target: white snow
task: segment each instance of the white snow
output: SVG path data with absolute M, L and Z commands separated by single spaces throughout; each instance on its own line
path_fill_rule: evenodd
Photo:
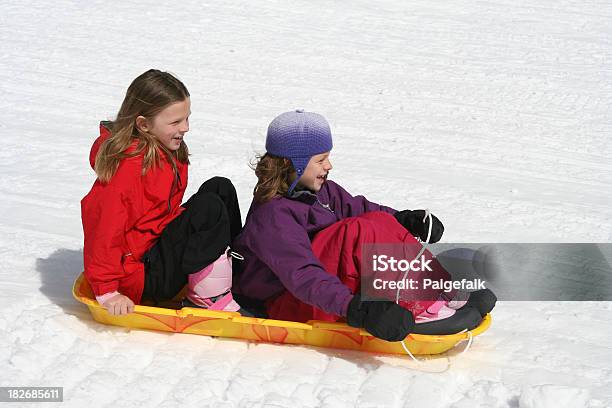
M 334 133 L 333 178 L 350 191 L 398 208 L 429 208 L 446 223 L 445 242 L 612 242 L 612 66 L 612 5 L 605 1 L 388 1 L 150 2 L 90 1 L 21 2 L 10 0 L 0 3 L 0 140 L 0 386 L 64 386 L 64 406 L 155 407 L 296 407 L 381 406 L 406 407 L 612 407 L 612 304 L 608 302 L 499 302 L 492 327 L 462 356 L 455 351 L 417 366 L 406 358 L 307 347 L 253 344 L 235 340 L 149 332 L 99 325 L 71 298 L 70 286 L 82 267 L 82 237 L 79 202 L 95 180 L 87 157 L 99 120 L 113 118 L 131 80 L 151 66 L 176 73 L 192 93 L 192 123 L 186 140 L 193 154 L 188 195 L 210 176 L 223 175 L 234 180 L 245 215 L 255 179 L 247 163 L 262 148 L 267 124 L 276 114 L 299 107 L 321 113 L 330 120 Z

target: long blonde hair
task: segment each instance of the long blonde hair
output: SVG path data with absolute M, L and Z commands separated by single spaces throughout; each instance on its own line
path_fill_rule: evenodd
M 190 96 L 188 90 L 182 82 L 169 73 L 154 69 L 150 69 L 136 78 L 130 85 L 116 118 L 110 126 L 111 136 L 103 142 L 96 156 L 94 169 L 100 182 L 108 182 L 116 172 L 122 159 L 139 155 L 144 152 L 142 175 L 152 166 L 160 164 L 159 150 L 164 153 L 176 173 L 176 160 L 182 163 L 189 164 L 187 145 L 182 141 L 178 151 L 172 152 L 160 143 L 153 135 L 139 130 L 136 124 L 136 117 L 142 116 L 151 121 L 160 112 L 171 104 L 183 101 Z M 130 154 L 125 152 L 135 139 L 139 141 L 136 150 Z
M 283 196 L 288 192 L 290 179 L 295 173 L 294 167 L 289 159 L 276 156 L 267 153 L 265 154 L 256 156 L 255 163 L 251 163 L 251 168 L 254 170 L 258 180 L 253 192 L 255 201 L 261 203 L 267 202 L 278 196 Z

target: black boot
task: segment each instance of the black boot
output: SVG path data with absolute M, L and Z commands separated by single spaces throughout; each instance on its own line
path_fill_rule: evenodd
M 465 307 L 472 307 L 478 310 L 482 317 L 486 316 L 494 307 L 496 303 L 497 298 L 493 292 L 489 289 L 483 289 L 471 293 L 469 298 Z

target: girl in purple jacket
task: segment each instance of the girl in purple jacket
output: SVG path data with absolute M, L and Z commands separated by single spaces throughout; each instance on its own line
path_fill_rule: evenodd
M 255 167 L 255 174 L 259 178 L 254 190 L 254 198 L 241 234 L 234 242 L 233 248 L 244 256 L 244 261 L 235 267 L 234 291 L 241 304 L 249 304 L 248 299 L 264 302 L 269 318 L 295 320 L 308 320 L 299 313 L 301 306 L 308 307 L 339 319 L 344 318 L 352 327 L 363 327 L 373 335 L 389 341 L 400 341 L 415 329 L 415 320 L 412 312 L 390 301 L 365 301 L 360 298 L 356 285 L 326 269 L 317 254 L 322 255 L 330 249 L 324 247 L 340 233 L 339 225 L 357 219 L 357 234 L 362 234 L 364 229 L 395 229 L 406 235 L 406 230 L 423 241 L 427 240 L 429 221 L 423 222 L 424 210 L 400 211 L 368 201 L 364 196 L 353 196 L 327 177 L 332 167 L 329 157 L 332 146 L 331 129 L 323 116 L 314 113 L 297 110 L 279 115 L 269 125 L 266 141 L 266 153 L 260 157 Z M 432 224 L 430 242 L 436 242 L 441 238 L 444 228 L 436 216 L 431 216 Z M 317 242 L 316 237 L 325 237 Z M 324 230 L 327 234 L 317 234 Z

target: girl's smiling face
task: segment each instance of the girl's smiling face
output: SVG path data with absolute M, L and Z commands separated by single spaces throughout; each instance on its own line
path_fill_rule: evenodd
M 147 132 L 153 136 L 170 151 L 175 151 L 179 149 L 185 133 L 189 132 L 189 117 L 191 113 L 190 106 L 190 98 L 186 98 L 185 100 L 173 103 L 162 110 L 150 120 L 140 116 L 136 119 L 137 126 L 142 130 Z
M 307 166 L 304 171 L 304 172 L 298 183 L 301 186 L 316 193 L 319 191 L 326 180 L 329 172 L 333 167 L 329 159 L 330 152 L 326 152 L 311 157 Z

